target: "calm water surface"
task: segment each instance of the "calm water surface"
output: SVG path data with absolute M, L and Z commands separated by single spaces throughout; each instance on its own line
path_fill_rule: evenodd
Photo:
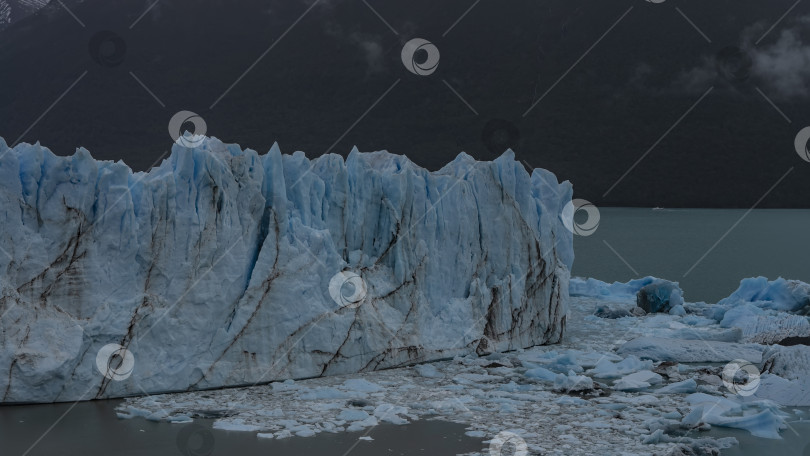
M 784 456 L 810 456 L 810 421 L 790 423 L 791 428 L 781 433 L 782 440 L 768 440 L 756 438 L 745 431 L 725 428 L 714 428 L 707 434 L 712 437 L 736 437 L 740 444 L 722 452 L 723 456 L 750 456 L 765 455 Z
M 281 455 L 300 456 L 343 455 L 349 452 L 353 456 L 404 455 L 412 456 L 445 455 L 483 450 L 482 440 L 464 436 L 464 426 L 440 421 L 419 421 L 406 425 L 379 425 L 367 433 L 374 441 L 358 441 L 366 432 L 333 434 L 325 433 L 306 438 L 294 437 L 282 440 L 258 439 L 255 432 L 235 432 L 212 429 L 213 420 L 197 420 L 190 424 L 175 424 L 151 422 L 141 418 L 123 420 L 116 417 L 114 409 L 119 399 L 78 403 L 71 410 L 72 404 L 55 404 L 0 407 L 0 456 L 172 456 L 176 455 L 197 456 L 277 456 Z M 41 437 L 61 416 L 65 416 L 39 441 Z
M 626 208 L 601 208 L 600 213 L 600 224 L 594 234 L 588 237 L 576 236 L 574 243 L 576 256 L 572 273 L 577 276 L 592 277 L 605 281 L 626 281 L 630 279 L 650 275 L 680 282 L 686 301 L 715 302 L 727 296 L 737 288 L 741 278 L 763 276 L 774 279 L 780 276 L 810 282 L 810 210 L 754 210 L 746 215 L 746 210 L 728 209 L 689 209 L 661 210 Z

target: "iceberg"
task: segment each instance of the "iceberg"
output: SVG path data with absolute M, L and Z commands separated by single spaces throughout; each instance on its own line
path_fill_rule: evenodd
M 739 288 L 728 297 L 718 302 L 720 306 L 734 307 L 748 303 L 763 309 L 769 309 L 806 315 L 810 313 L 810 284 L 795 280 L 786 280 L 780 277 L 772 281 L 760 276 L 761 277 L 742 279 Z
M 376 370 L 465 355 L 516 349 L 561 341 L 568 311 L 568 285 L 573 257 L 572 235 L 559 217 L 573 192 L 570 184 L 539 168 L 529 174 L 509 150 L 493 162 L 480 162 L 463 153 L 439 171 L 428 172 L 403 157 L 385 152 L 360 153 L 356 148 L 345 159 L 332 153 L 310 160 L 301 152 L 283 156 L 277 144 L 266 155 L 212 138 L 175 143 L 168 159 L 148 172 L 134 172 L 122 162 L 97 161 L 82 147 L 69 157 L 57 156 L 40 144 L 22 144 L 10 149 L 0 137 L 0 362 L 2 403 L 71 401 L 203 389 Z
M 635 300 L 637 293 L 645 286 L 663 280 L 648 275 L 647 277 L 631 280 L 625 283 L 619 282 L 607 283 L 594 278 L 588 278 L 574 277 L 570 279 L 569 288 L 569 292 L 570 296 L 594 297 L 609 301 L 622 301 Z
M 753 397 L 757 399 L 766 399 L 785 406 L 810 406 L 810 347 L 803 345 L 787 346 L 773 345 L 766 350 L 763 355 L 761 382 Z
M 569 280 L 569 295 L 575 297 L 586 297 L 597 298 L 601 301 L 608 302 L 618 302 L 635 301 L 636 305 L 648 313 L 667 312 L 684 304 L 682 291 L 678 283 L 650 276 L 631 280 L 625 283 L 619 282 L 608 283 L 592 278 L 587 278 L 574 277 Z M 626 316 L 622 312 L 606 308 L 600 312 L 603 318 L 621 318 L 617 315 Z
M 742 279 L 738 289 L 715 305 L 711 306 L 703 306 L 703 315 L 717 321 L 722 328 L 740 328 L 744 340 L 748 342 L 767 344 L 779 344 L 792 338 L 799 342 L 810 335 L 810 320 L 807 315 L 810 311 L 810 284 L 795 280 L 786 280 L 781 278 L 771 281 L 764 277 Z
M 638 358 L 634 356 L 630 356 L 616 363 L 611 362 L 609 359 L 605 358 L 599 360 L 595 367 L 587 372 L 595 377 L 605 379 L 618 377 L 644 370 L 648 370 L 653 368 L 653 364 L 651 360 L 642 361 Z
M 667 312 L 676 315 L 685 315 L 683 308 L 684 301 L 682 292 L 677 282 L 672 282 L 661 279 L 657 279 L 651 283 L 641 288 L 637 295 L 637 306 L 648 313 Z
M 733 399 L 714 396 L 702 393 L 694 393 L 684 399 L 692 405 L 692 410 L 681 422 L 687 427 L 692 427 L 701 422 L 716 426 L 742 429 L 750 432 L 753 436 L 770 439 L 781 439 L 780 430 L 785 429 L 787 414 L 779 410 L 777 405 L 767 400 L 745 403 L 739 403 Z

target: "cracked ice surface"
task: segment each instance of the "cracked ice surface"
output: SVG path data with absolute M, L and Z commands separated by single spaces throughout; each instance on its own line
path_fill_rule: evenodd
M 276 145 L 265 155 L 207 138 L 193 150 L 175 144 L 170 157 L 147 173 L 133 173 L 125 164 L 93 160 L 88 151 L 80 148 L 72 157 L 59 157 L 40 145 L 20 144 L 10 150 L 0 138 L 0 392 L 3 402 L 53 402 L 188 390 L 383 369 L 477 352 L 501 351 L 560 341 L 566 322 L 569 272 L 573 261 L 572 236 L 559 217 L 573 190 L 544 169 L 528 173 L 509 151 L 493 162 L 478 162 L 463 153 L 439 171 L 428 172 L 403 157 L 382 152 L 349 154 L 346 160 L 332 153 L 309 161 L 302 152 L 283 156 Z M 97 353 L 109 343 L 125 347 L 134 357 L 134 368 L 126 379 L 110 380 L 97 369 Z M 330 279 L 347 269 L 362 277 L 366 299 L 357 306 L 344 306 L 330 296 Z

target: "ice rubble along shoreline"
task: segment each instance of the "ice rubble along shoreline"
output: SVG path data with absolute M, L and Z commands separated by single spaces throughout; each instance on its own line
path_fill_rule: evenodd
M 19 144 L 11 150 L 0 137 L 0 288 L 0 390 L 3 402 L 55 402 L 188 390 L 373 370 L 477 352 L 501 351 L 560 341 L 566 322 L 569 272 L 573 261 L 572 234 L 564 227 L 559 215 L 571 198 L 571 183 L 559 183 L 552 173 L 537 168 L 530 176 L 509 150 L 493 162 L 478 162 L 464 153 L 437 172 L 427 172 L 404 157 L 383 152 L 361 153 L 354 149 L 346 160 L 332 153 L 309 161 L 302 152 L 283 156 L 277 144 L 265 155 L 211 138 L 190 149 L 175 143 L 170 158 L 146 173 L 133 173 L 123 162 L 95 161 L 84 148 L 69 157 L 59 157 L 40 145 Z M 100 349 L 107 344 L 120 344 L 132 354 L 135 366 L 124 380 L 102 375 L 97 360 Z M 329 281 L 344 269 L 360 275 L 367 295 L 358 305 L 344 305 L 330 296 Z
M 782 336 L 785 329 L 802 330 L 792 321 L 806 313 L 810 287 L 800 281 L 743 279 L 738 292 L 714 305 L 684 301 L 678 284 L 649 276 L 613 285 L 593 279 L 570 278 L 570 320 L 562 343 L 479 357 L 473 354 L 439 362 L 389 370 L 276 383 L 254 387 L 131 398 L 119 404 L 117 416 L 185 424 L 214 411 L 222 415 L 213 423 L 213 428 L 254 433 L 258 438 L 310 437 L 322 432 L 367 431 L 382 422 L 400 424 L 423 419 L 447 420 L 467 425 L 467 436 L 490 439 L 509 431 L 534 454 L 633 455 L 715 454 L 738 443 L 734 437 L 716 438 L 704 433 L 715 426 L 742 429 L 759 438 L 778 439 L 797 420 L 806 420 L 806 412 L 788 408 L 808 404 L 810 351 L 807 345 L 785 346 L 750 342 L 762 336 L 751 328 Z M 659 312 L 630 312 L 644 294 L 669 298 L 668 305 L 656 306 Z M 490 455 L 487 449 L 475 455 Z
M 698 303 L 685 303 L 681 312 L 668 312 L 673 315 L 683 315 L 682 320 L 675 325 L 661 314 L 651 317 L 660 323 L 657 329 L 623 343 L 616 353 L 625 356 L 635 356 L 657 362 L 693 363 L 700 362 L 728 362 L 733 360 L 751 363 L 758 373 L 751 396 L 742 397 L 748 401 L 767 400 L 783 406 L 810 406 L 810 317 L 810 284 L 799 281 L 780 278 L 771 281 L 764 277 L 742 279 L 737 290 L 716 304 Z M 607 311 L 600 309 L 593 315 L 605 318 L 632 316 L 625 304 L 647 284 L 663 280 L 650 277 L 610 285 L 597 279 L 570 278 L 569 296 L 598 298 L 602 307 L 607 303 L 616 307 L 609 307 Z

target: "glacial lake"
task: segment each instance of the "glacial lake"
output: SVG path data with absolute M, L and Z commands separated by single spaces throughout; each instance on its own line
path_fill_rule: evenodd
M 680 282 L 687 300 L 714 302 L 733 292 L 742 278 L 763 275 L 772 279 L 781 276 L 810 282 L 810 236 L 806 235 L 810 222 L 810 210 L 754 210 L 747 214 L 745 210 L 662 210 L 619 208 L 602 208 L 599 228 L 592 236 L 575 238 L 576 259 L 573 274 L 608 281 L 624 281 L 641 276 L 652 275 Z M 159 456 L 207 454 L 196 450 L 213 443 L 213 455 L 343 455 L 351 449 L 351 456 L 404 455 L 446 455 L 483 450 L 482 440 L 464 436 L 464 426 L 440 421 L 418 421 L 404 426 L 380 425 L 370 432 L 373 441 L 358 441 L 365 433 L 322 434 L 308 438 L 292 438 L 279 441 L 259 439 L 252 432 L 230 432 L 212 429 L 213 420 L 196 420 L 194 424 L 155 423 L 144 419 L 119 420 L 113 410 L 120 401 L 108 400 L 81 403 L 16 406 L 0 406 L 0 454 L 18 456 L 58 456 L 83 455 Z M 699 435 L 715 437 L 735 436 L 742 445 L 723 452 L 732 456 L 770 454 L 810 456 L 810 421 L 792 423 L 793 430 L 784 430 L 780 441 L 753 438 L 747 432 L 717 428 Z M 177 439 L 188 442 L 184 453 Z
M 312 437 L 296 437 L 280 440 L 256 438 L 256 432 L 238 432 L 212 429 L 214 419 L 199 419 L 190 424 L 176 424 L 153 422 L 142 418 L 118 419 L 114 410 L 121 400 L 103 400 L 79 403 L 74 406 L 70 403 L 0 407 L 0 454 L 7 456 L 174 456 L 266 456 L 270 455 L 341 456 L 348 453 L 352 456 L 405 455 L 409 456 L 448 455 L 483 450 L 482 440 L 464 436 L 465 426 L 454 423 L 422 420 L 401 426 L 386 424 L 377 426 L 367 434 L 371 441 L 358 440 L 367 432 L 340 433 L 336 434 L 322 433 Z M 45 436 L 40 438 L 60 417 L 64 417 Z
M 575 258 L 572 274 L 576 276 L 592 277 L 608 282 L 623 281 L 650 275 L 679 282 L 687 301 L 716 302 L 736 290 L 742 278 L 764 276 L 772 280 L 780 276 L 810 282 L 810 237 L 807 232 L 810 225 L 810 210 L 792 210 L 768 209 L 748 211 L 741 209 L 665 209 L 633 208 L 601 208 L 600 213 L 600 224 L 592 236 L 574 236 Z M 583 210 L 574 217 L 585 216 Z
M 769 440 L 752 437 L 747 431 L 715 427 L 708 432 L 699 434 L 700 437 L 707 436 L 715 438 L 734 437 L 739 441 L 739 445 L 723 451 L 722 456 L 744 456 L 767 455 L 792 456 L 810 456 L 810 423 L 807 419 L 810 408 L 806 407 L 800 407 L 804 412 L 804 421 L 797 421 L 789 422 L 789 427 L 781 432 L 782 440 Z

